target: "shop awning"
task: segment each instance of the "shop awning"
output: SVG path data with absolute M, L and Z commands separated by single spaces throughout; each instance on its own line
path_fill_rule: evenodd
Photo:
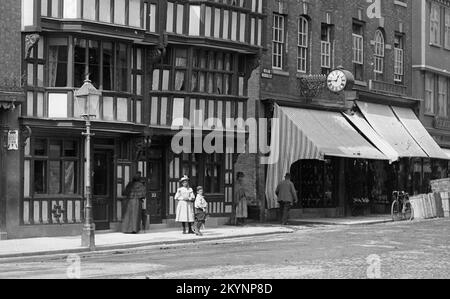
M 385 105 L 361 102 L 357 101 L 358 106 L 365 118 L 371 126 L 378 134 L 382 138 L 397 152 L 399 157 L 421 157 L 426 158 L 428 156 L 422 149 L 406 129 L 404 125 L 402 124 L 394 113 L 390 106 Z
M 351 115 L 347 114 L 348 113 L 343 113 L 344 116 L 369 140 L 385 155 L 389 158 L 390 162 L 397 161 L 399 158 L 398 153 L 376 132 L 374 130 L 364 118 L 360 113 L 355 113 Z
M 400 121 L 404 126 L 409 133 L 430 158 L 439 159 L 449 159 L 449 157 L 445 154 L 441 148 L 432 137 L 425 128 L 415 114 L 412 109 L 399 107 L 392 107 L 392 109 Z
M 351 126 L 341 113 L 337 112 L 323 111 L 294 108 L 281 107 L 282 112 L 286 114 L 290 121 L 294 123 L 297 127 L 313 144 L 316 147 L 321 159 L 325 156 L 382 160 L 388 160 L 388 158 L 372 145 Z
M 281 107 L 275 104 L 274 119 L 278 121 L 279 126 L 272 126 L 271 153 L 273 158 L 268 164 L 268 172 L 266 186 L 266 193 L 269 208 L 275 208 L 278 206 L 274 192 L 278 184 L 290 170 L 291 165 L 297 161 L 302 160 L 323 160 L 325 156 L 379 160 L 389 160 L 389 158 L 379 151 L 354 129 L 341 113 L 337 112 L 323 111 L 295 108 Z
M 443 152 L 445 153 L 448 158 L 449 160 L 450 158 L 450 149 L 448 149 L 442 148 Z

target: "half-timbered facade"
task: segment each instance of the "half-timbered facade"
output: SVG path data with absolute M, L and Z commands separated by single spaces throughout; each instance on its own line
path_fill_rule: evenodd
M 203 150 L 192 153 L 175 153 L 172 149 L 172 138 L 182 130 L 202 129 L 200 143 L 212 128 L 205 121 L 213 117 L 216 127 L 222 122 L 224 131 L 235 132 L 232 122 L 228 128 L 227 119 L 245 118 L 247 113 L 248 80 L 257 63 L 262 43 L 262 29 L 265 22 L 261 0 L 229 1 L 86 0 L 22 0 L 22 71 L 26 79 L 26 100 L 21 113 L 20 124 L 32 131 L 28 144 L 21 149 L 20 173 L 22 178 L 17 198 L 20 203 L 18 226 L 12 229 L 11 237 L 24 237 L 42 235 L 78 234 L 84 219 L 84 187 L 85 175 L 84 121 L 80 118 L 85 101 L 74 96 L 74 92 L 82 86 L 87 74 L 93 85 L 103 94 L 99 97 L 97 118 L 93 121 L 92 168 L 93 213 L 97 229 L 118 229 L 122 215 L 122 191 L 135 173 L 140 170 L 147 179 L 148 193 L 146 207 L 152 224 L 168 224 L 175 218 L 176 203 L 173 198 L 180 176 L 189 175 L 194 186 L 203 185 L 210 203 L 210 215 L 216 218 L 225 217 L 231 210 L 236 157 L 231 151 L 208 154 Z

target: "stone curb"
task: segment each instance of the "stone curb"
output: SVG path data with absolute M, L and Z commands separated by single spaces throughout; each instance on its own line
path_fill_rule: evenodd
M 0 254 L 0 263 L 5 262 L 12 262 L 18 259 L 23 262 L 23 258 L 31 259 L 42 258 L 58 258 L 58 256 L 72 254 L 82 254 L 86 257 L 98 255 L 113 251 L 121 251 L 151 246 L 169 245 L 190 244 L 200 243 L 210 241 L 226 240 L 250 237 L 257 237 L 262 236 L 293 233 L 295 231 L 291 229 L 286 229 L 286 231 L 278 231 L 266 232 L 220 237 L 208 237 L 192 240 L 185 240 L 163 241 L 154 242 L 150 241 L 146 242 L 134 243 L 115 245 L 108 245 L 98 246 L 95 251 L 91 251 L 86 248 L 79 248 L 37 252 L 10 254 Z
M 290 220 L 290 224 L 297 225 L 313 224 L 318 225 L 335 225 L 346 226 L 367 225 L 372 225 L 377 224 L 390 223 L 395 222 L 391 219 L 387 219 L 383 220 L 365 221 L 348 223 L 342 222 L 328 222 L 309 220 Z

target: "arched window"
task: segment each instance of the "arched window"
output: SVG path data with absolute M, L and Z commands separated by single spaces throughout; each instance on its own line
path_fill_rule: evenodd
M 385 45 L 385 41 L 383 33 L 379 30 L 377 30 L 375 34 L 375 43 L 374 64 L 374 72 L 379 74 L 383 74 L 384 70 Z
M 309 45 L 309 23 L 307 19 L 305 17 L 301 16 L 298 21 L 298 49 L 297 68 L 299 72 L 307 72 L 308 51 Z

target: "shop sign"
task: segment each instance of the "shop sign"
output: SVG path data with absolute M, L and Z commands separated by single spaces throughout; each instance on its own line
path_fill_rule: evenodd
M 273 74 L 272 70 L 268 69 L 263 69 L 262 72 L 261 76 L 263 77 L 261 78 L 271 79 L 273 78 Z
M 12 130 L 8 131 L 8 150 L 11 151 L 15 151 L 19 150 L 19 134 L 18 130 Z

